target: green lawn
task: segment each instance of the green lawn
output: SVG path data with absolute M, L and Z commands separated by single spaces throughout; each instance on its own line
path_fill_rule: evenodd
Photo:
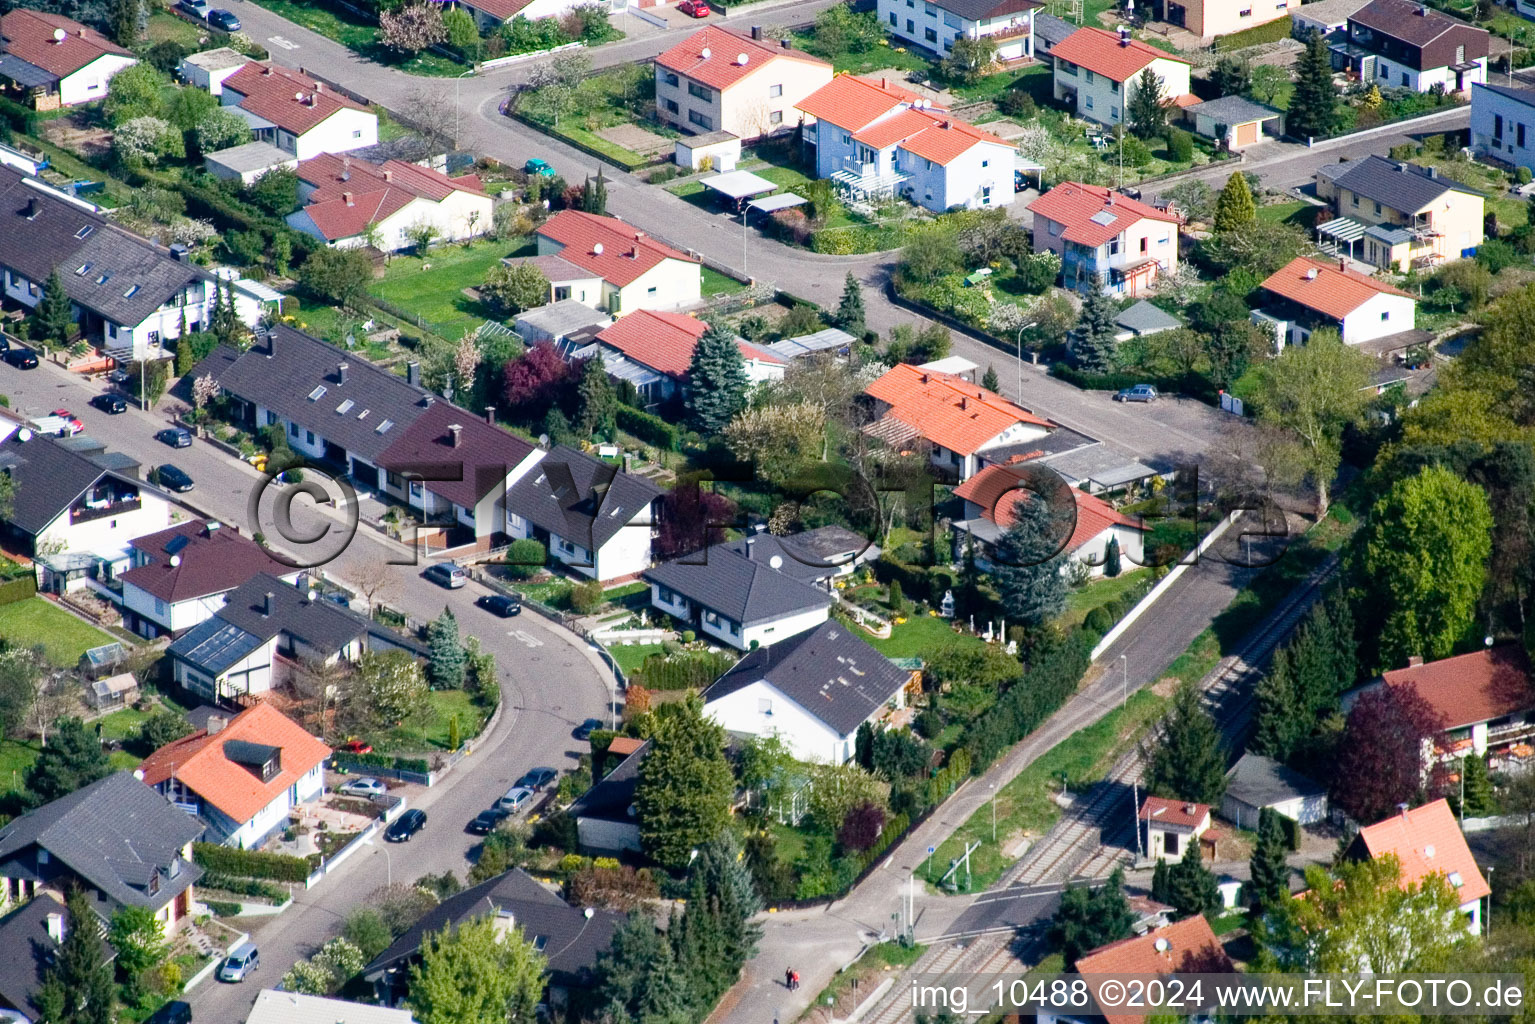
M 427 76 L 452 77 L 469 70 L 468 66 L 437 54 L 425 51 L 405 61 L 397 61 L 392 53 L 380 44 L 378 27 L 361 20 L 338 8 L 320 7 L 291 0 L 256 0 L 260 5 L 289 20 L 337 42 L 362 55 L 412 74 Z
M 10 739 L 0 739 L 0 792 L 8 792 L 22 789 L 22 776 L 37 757 L 38 748 L 34 745 Z
M 733 294 L 745 289 L 746 285 L 705 266 L 702 270 L 702 280 L 701 293 L 705 299 L 723 295 Z
M 622 644 L 610 642 L 605 646 L 626 676 L 630 676 L 640 669 L 644 662 L 650 655 L 662 653 L 663 647 L 660 643 L 637 644 Z
M 154 711 L 142 711 L 129 707 L 109 714 L 92 723 L 101 725 L 101 735 L 104 740 L 121 742 L 132 737 L 137 737 L 142 725 Z
M 365 737 L 379 752 L 402 754 L 425 753 L 450 750 L 448 738 L 450 718 L 457 716 L 461 741 L 477 736 L 483 726 L 486 713 L 462 690 L 435 690 L 429 696 L 430 707 L 422 722 L 399 727 L 381 735 L 366 733 Z
M 907 622 L 893 626 L 890 639 L 863 636 L 868 642 L 888 658 L 928 658 L 939 649 L 970 645 L 983 645 L 983 641 L 978 638 L 956 632 L 951 628 L 950 620 L 924 614 L 914 614 Z
M 40 597 L 33 597 L 0 607 L 0 635 L 13 645 L 27 647 L 44 645 L 49 662 L 59 668 L 73 668 L 87 649 L 114 642 L 110 635 L 84 622 Z
M 0 793 L 21 788 L 23 775 L 37 758 L 41 746 L 36 740 L 25 742 L 9 739 L 0 740 Z M 137 734 L 140 726 L 149 714 L 128 708 L 110 714 L 86 724 L 88 730 L 100 725 L 102 740 L 119 742 Z M 109 752 L 108 759 L 113 771 L 132 770 L 142 762 L 140 758 L 124 750 Z
M 835 73 L 865 74 L 874 71 L 891 68 L 903 71 L 932 70 L 932 64 L 918 49 L 897 45 L 897 40 L 886 38 L 887 45 L 877 45 L 864 52 L 826 52 L 825 48 L 819 45 L 814 32 L 808 29 L 791 33 L 795 46 L 831 62 Z
M 1068 593 L 1065 610 L 1058 620 L 1064 628 L 1080 624 L 1090 610 L 1113 600 L 1140 585 L 1150 572 L 1149 568 L 1140 568 L 1123 572 L 1118 577 L 1097 579 Z
M 954 86 L 951 91 L 966 101 L 995 100 L 1007 91 L 1016 88 L 1029 92 L 1037 103 L 1047 102 L 1053 93 L 1053 75 L 1051 69 L 1041 64 L 1034 64 L 1018 72 L 1005 71 L 989 75 L 973 86 Z
M 502 258 L 512 254 L 531 255 L 531 245 L 481 240 L 470 245 L 446 244 L 429 250 L 424 258 L 412 255 L 394 256 L 383 276 L 370 287 L 371 294 L 420 317 L 427 328 L 446 338 L 455 339 L 466 329 L 478 326 L 491 315 L 463 293 L 464 288 L 478 287 Z
M 1260 206 L 1257 211 L 1258 218 L 1263 221 L 1278 223 L 1287 223 L 1301 227 L 1309 232 L 1315 223 L 1318 213 L 1324 208 L 1308 202 L 1295 201 Z
M 147 40 L 151 44 L 163 41 L 171 41 L 195 48 L 201 48 L 204 33 L 191 23 L 162 9 L 152 6 L 148 21 Z

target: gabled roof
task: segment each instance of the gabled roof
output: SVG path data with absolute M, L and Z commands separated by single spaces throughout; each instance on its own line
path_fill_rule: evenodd
M 1262 808 L 1293 799 L 1309 799 L 1326 795 L 1326 788 L 1304 775 L 1273 759 L 1253 753 L 1245 753 L 1228 773 L 1225 795 L 1257 808 Z
M 1007 147 L 1007 141 L 946 114 L 937 114 L 924 110 L 910 108 L 874 124 L 854 135 L 855 140 L 878 150 L 899 144 L 901 149 L 940 165 L 946 165 L 979 143 L 987 143 Z
M 265 988 L 258 995 L 244 1024 L 416 1024 L 410 1010 L 353 1002 L 340 999 Z
M 90 459 L 76 453 L 54 439 L 32 431 L 30 440 L 21 440 L 22 430 L 16 430 L 0 444 L 0 470 L 8 471 L 16 484 L 12 512 L 8 521 L 24 532 L 35 535 L 41 532 L 99 480 L 110 475 Z
M 593 271 L 575 264 L 557 255 L 551 253 L 520 257 L 504 257 L 501 262 L 508 266 L 530 264 L 538 268 L 545 276 L 551 285 L 590 279 L 600 279 L 600 275 Z M 577 300 L 569 299 L 560 301 L 580 304 Z M 604 321 L 610 319 L 602 315 Z
M 1389 818 L 1361 829 L 1356 837 L 1354 855 L 1364 854 L 1373 859 L 1388 854 L 1396 855 L 1401 865 L 1401 885 L 1405 887 L 1419 882 L 1432 873 L 1442 873 L 1455 889 L 1462 903 L 1484 898 L 1490 890 L 1445 799 L 1439 799 L 1429 804 L 1396 814 Z
M 970 21 L 980 21 L 1028 11 L 1034 9 L 1042 8 L 1044 4 L 1035 0 L 939 0 L 938 5 L 941 9 L 953 13 Z
M 1519 644 L 1504 645 L 1383 673 L 1385 684 L 1393 686 L 1412 686 L 1434 709 L 1442 719 L 1447 730 L 1489 721 L 1508 715 L 1535 708 L 1535 688 L 1532 684 L 1530 663 Z
M 1181 327 L 1183 323 L 1180 319 L 1156 306 L 1143 298 L 1121 311 L 1115 318 L 1116 325 L 1139 334 L 1149 334 Z
M 711 546 L 703 551 L 657 565 L 641 574 L 644 579 L 662 585 L 696 603 L 745 626 L 778 619 L 831 605 L 829 594 L 771 566 L 739 554 L 727 543 Z
M 406 190 L 388 187 L 359 194 L 342 194 L 328 200 L 311 202 L 299 211 L 307 215 L 328 242 L 363 235 L 370 224 L 378 224 L 400 212 L 419 198 Z
M 138 770 L 145 783 L 154 786 L 173 778 L 234 821 L 245 824 L 291 786 L 330 756 L 331 749 L 268 703 L 260 703 L 241 712 L 216 733 L 197 732 L 159 748 L 142 762 Z M 230 747 L 243 741 L 277 748 L 280 771 L 264 783 Z
M 791 60 L 829 68 L 830 64 L 805 52 L 753 39 L 745 35 L 710 24 L 654 58 L 656 64 L 716 89 L 726 89 L 767 63 L 778 60 Z
M 1082 975 L 1145 976 L 1190 972 L 1207 973 L 1227 973 L 1234 969 L 1205 917 L 1197 915 L 1151 930 L 1142 935 L 1112 943 L 1089 952 L 1078 959 L 1074 967 Z M 1102 1014 L 1107 1024 L 1138 1024 L 1145 1019 L 1141 1014 L 1109 1011 Z
M 1339 321 L 1368 301 L 1383 293 L 1412 299 L 1411 295 L 1386 283 L 1336 263 L 1319 261 L 1304 257 L 1298 257 L 1262 282 L 1262 287 L 1274 294 Z
M 266 572 L 278 576 L 290 575 L 296 570 L 274 559 L 260 544 L 239 534 L 237 529 L 210 521 L 190 520 L 161 531 L 134 539 L 130 545 L 148 559 L 146 563 L 121 574 L 119 578 L 168 603 L 174 603 L 223 593 L 244 583 L 256 574 Z
M 533 0 L 470 0 L 464 5 L 482 11 L 501 21 L 508 21 L 514 18 L 523 10 L 533 2 Z
M 1370 155 L 1341 165 L 1341 172 L 1331 176 L 1336 186 L 1350 190 L 1365 198 L 1379 202 L 1390 209 L 1413 213 L 1434 202 L 1450 191 L 1483 198 L 1484 194 L 1449 178 L 1439 175 L 1436 169 Z
M 636 820 L 633 804 L 640 769 L 651 748 L 651 741 L 647 739 L 598 782 L 573 802 L 567 811 L 570 817 L 577 819 L 585 818 L 634 824 Z
M 1071 36 L 1079 27 L 1057 16 L 1041 11 L 1034 15 L 1034 34 L 1036 42 L 1036 51 L 1053 55 L 1053 47 Z
M 416 956 L 426 935 L 490 914 L 510 916 L 512 924 L 521 929 L 525 940 L 536 943 L 548 959 L 548 970 L 567 981 L 578 978 L 595 965 L 598 954 L 608 948 L 623 916 L 605 909 L 586 910 L 569 905 L 517 867 L 506 873 L 449 896 L 428 912 L 363 969 L 363 977 L 374 981 L 392 968 L 403 966 Z
M 911 677 L 837 620 L 829 620 L 812 629 L 750 652 L 703 693 L 706 704 L 760 681 L 766 682 L 840 736 L 850 735 L 901 691 Z
M 1018 422 L 1051 429 L 1054 424 L 991 392 L 960 377 L 902 363 L 895 366 L 867 386 L 865 393 L 890 405 L 889 416 L 915 429 L 928 440 L 961 454 L 969 454 Z
M 649 526 L 629 525 L 661 495 L 661 490 L 644 477 L 619 471 L 617 467 L 565 446 L 558 446 L 506 491 L 506 510 L 589 550 L 598 550 L 624 528 L 649 530 Z
M 105 895 L 111 903 L 159 909 L 202 875 L 200 867 L 180 860 L 180 849 L 203 834 L 204 826 L 172 804 L 130 772 L 117 772 L 19 817 L 0 830 L 0 863 L 36 844 Z M 158 874 L 160 885 L 153 896 L 146 890 Z
M 1424 4 L 1405 0 L 1372 0 L 1347 18 L 1350 22 L 1418 47 L 1425 46 L 1456 27 L 1488 35 L 1487 30 L 1474 27 Z
M 877 82 L 843 72 L 798 103 L 796 109 L 849 131 L 857 132 L 902 106 L 917 106 L 921 101 L 921 97 L 882 78 Z
M 981 516 L 1005 530 L 1016 521 L 1015 508 L 1018 502 L 1034 496 L 1034 492 L 1020 486 L 1028 471 L 1024 464 L 988 465 L 956 488 L 954 494 L 981 507 Z M 1069 488 L 1075 502 L 1075 520 L 1064 550 L 1071 553 L 1109 528 L 1116 526 L 1143 531 L 1148 528 L 1144 523 L 1123 514 L 1101 499 L 1076 488 Z
M 616 218 L 597 215 L 575 210 L 563 210 L 537 228 L 537 234 L 563 245 L 558 255 L 569 262 L 618 287 L 625 287 L 668 258 L 696 264 L 700 262 Z
M 1520 103 L 1526 106 L 1535 107 L 1535 88 L 1506 86 L 1489 83 L 1473 83 L 1473 104 L 1478 90 L 1486 90 L 1498 95 Z
M 210 622 L 221 621 L 265 640 L 282 633 L 292 636 L 321 652 L 334 653 L 370 631 L 370 622 L 362 616 L 324 600 L 310 600 L 307 592 L 272 575 L 263 573 L 254 577 L 228 594 L 225 604 Z M 271 595 L 270 611 L 266 598 Z M 190 632 L 182 640 L 191 638 Z
M 0 1006 L 10 1006 L 29 1014 L 37 1007 L 34 998 L 46 979 L 59 946 L 49 934 L 49 916 L 60 915 L 67 928 L 68 916 L 62 900 L 45 888 L 35 897 L 10 910 L 0 921 L 0 948 L 8 954 L 0 957 Z M 103 938 L 100 945 L 104 962 L 112 962 L 117 952 Z
M 251 62 L 224 80 L 223 89 L 233 91 L 243 97 L 238 106 L 298 136 L 306 133 L 339 111 L 349 109 L 371 113 L 363 106 L 297 71 L 269 63 Z
M 1121 83 L 1133 77 L 1154 61 L 1159 59 L 1187 64 L 1191 62 L 1131 38 L 1122 41 L 1116 33 L 1089 27 L 1082 27 L 1052 48 L 1051 55 L 1054 59 L 1065 60 Z
M 1193 830 L 1204 824 L 1208 824 L 1211 809 L 1208 805 L 1153 796 L 1147 796 L 1138 811 L 1138 820 L 1161 826 L 1168 826 Z
M 657 371 L 678 378 L 686 377 L 697 342 L 710 326 L 703 321 L 687 315 L 640 309 L 620 318 L 597 334 L 596 340 L 617 350 L 631 359 Z
M 535 450 L 533 444 L 446 402 L 436 402 L 407 426 L 379 458 L 380 465 L 391 472 L 421 475 L 424 489 L 470 511 L 487 494 L 500 487 L 506 476 Z M 435 480 L 432 476 L 455 476 L 459 479 Z
M 478 179 L 471 176 L 451 178 L 442 172 L 398 159 L 375 162 L 343 154 L 325 153 L 300 162 L 295 170 L 301 180 L 316 187 L 309 202 L 322 202 L 338 198 L 348 191 L 359 194 L 393 188 L 402 190 L 428 200 L 440 201 L 459 191 L 484 194 Z
M 1042 216 L 1063 225 L 1063 236 L 1069 241 L 1090 247 L 1096 247 L 1116 237 L 1141 220 L 1146 219 L 1176 224 L 1182 223 L 1176 215 L 1122 195 L 1105 187 L 1068 181 L 1061 183 L 1031 202 L 1027 208 L 1037 216 Z
M 56 76 L 65 77 L 107 54 L 131 57 L 130 51 L 114 43 L 98 32 L 66 17 L 25 8 L 15 8 L 0 16 L 0 34 L 4 40 L 3 50 Z M 56 31 L 65 33 L 61 40 L 55 37 Z

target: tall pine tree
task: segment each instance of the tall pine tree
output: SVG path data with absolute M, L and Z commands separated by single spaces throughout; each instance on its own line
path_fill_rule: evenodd
M 1028 626 L 1037 626 L 1059 615 L 1065 604 L 1066 584 L 1060 568 L 1063 560 L 1060 519 L 1050 503 L 1031 492 L 1024 491 L 1013 506 L 1014 521 L 995 546 L 993 578 L 1005 614 L 1009 621 Z
M 434 689 L 461 689 L 464 682 L 467 660 L 458 623 L 451 608 L 445 607 L 440 616 L 430 624 L 428 631 L 429 653 L 428 674 Z
M 1256 222 L 1257 218 L 1256 206 L 1244 172 L 1238 171 L 1232 173 L 1217 199 L 1213 228 L 1218 233 L 1227 232 L 1247 227 Z
M 36 321 L 44 339 L 62 344 L 67 341 L 74 326 L 74 319 L 70 301 L 56 267 L 45 281 L 43 295 L 36 312 Z
M 1225 789 L 1226 754 L 1220 731 L 1203 705 L 1201 692 L 1191 682 L 1180 687 L 1162 724 L 1148 760 L 1146 783 L 1151 794 L 1167 798 L 1218 805 Z
M 1337 122 L 1337 91 L 1334 86 L 1330 54 L 1327 43 L 1321 33 L 1313 31 L 1305 41 L 1305 47 L 1296 65 L 1295 84 L 1286 118 L 1286 130 L 1295 137 L 1325 137 L 1331 133 Z
M 607 197 L 606 181 L 600 170 L 596 178 L 587 177 L 583 185 L 582 202 L 582 208 L 584 212 L 601 216 L 606 215 Z
M 1127 105 L 1125 113 L 1132 132 L 1141 139 L 1147 139 L 1164 133 L 1169 115 L 1168 98 L 1161 78 L 1149 64 L 1134 81 L 1135 87 Z
M 1176 909 L 1179 918 L 1209 913 L 1219 909 L 1222 902 L 1216 878 L 1203 864 L 1196 848 L 1188 852 L 1179 861 L 1168 868 L 1166 876 L 1166 901 Z
M 1000 389 L 1000 379 L 993 365 L 988 365 L 986 372 L 983 376 L 982 385 L 984 388 L 995 393 L 999 393 Z
M 1254 731 L 1249 747 L 1252 752 L 1282 762 L 1288 761 L 1295 749 L 1297 735 L 1296 696 L 1289 651 L 1287 646 L 1275 651 L 1268 670 L 1258 684 L 1255 691 L 1256 706 Z
M 590 358 L 584 362 L 577 390 L 578 408 L 576 427 L 578 433 L 588 438 L 613 436 L 616 429 L 617 399 L 601 358 Z
M 1257 841 L 1250 862 L 1250 880 L 1245 890 L 1247 902 L 1260 914 L 1279 906 L 1282 901 L 1289 898 L 1289 869 L 1286 863 L 1287 847 L 1283 829 L 1273 808 L 1264 807 L 1260 810 Z
M 1084 372 L 1096 374 L 1109 373 L 1115 369 L 1117 360 L 1118 309 L 1113 298 L 1100 288 L 1093 286 L 1085 297 L 1071 350 L 1077 364 Z
M 732 332 L 721 324 L 711 324 L 699 340 L 694 350 L 688 373 L 688 388 L 685 402 L 690 426 L 704 437 L 717 437 L 734 416 L 745 407 L 749 383 L 743 357 Z
M 845 277 L 844 288 L 836 313 L 835 322 L 839 328 L 857 338 L 862 336 L 866 328 L 866 315 L 861 286 L 850 270 Z

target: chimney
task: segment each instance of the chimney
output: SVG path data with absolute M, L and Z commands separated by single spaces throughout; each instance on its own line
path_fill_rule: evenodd
M 392 181 L 392 170 L 390 169 L 386 168 L 382 170 L 382 177 L 386 183 Z
M 638 252 L 637 246 L 632 246 L 627 256 L 632 260 L 637 260 Z
M 269 76 L 273 74 L 273 68 L 269 65 L 263 65 L 260 73 L 264 76 Z
M 224 716 L 219 714 L 209 716 L 206 727 L 206 733 L 210 736 L 221 732 L 228 723 L 228 719 Z
M 37 200 L 36 196 L 30 196 L 24 211 L 25 218 L 29 221 L 35 220 L 40 213 L 40 209 Z
M 1107 191 L 1105 197 L 1105 205 L 1111 207 L 1115 204 L 1116 198 L 1114 191 Z
M 750 35 L 753 40 L 760 41 L 763 35 L 761 25 L 751 26 Z
M 967 410 L 968 406 L 968 400 L 967 396 L 961 396 L 960 401 L 960 409 L 963 411 Z
M 1424 658 L 1420 655 L 1411 655 L 1408 659 L 1408 667 L 1421 667 L 1424 663 Z
M 271 592 L 267 592 L 264 596 L 262 615 L 269 618 L 273 611 L 273 604 L 275 595 Z
M 1398 161 L 1396 164 L 1398 171 L 1405 173 L 1408 169 L 1408 164 L 1404 161 Z
M 495 423 L 496 407 L 488 404 L 485 409 L 485 422 L 492 425 Z
M 792 49 L 792 40 L 789 38 L 780 38 L 780 44 L 781 48 L 787 50 Z
M 881 90 L 888 89 L 888 80 L 886 77 L 882 77 L 880 83 Z
M 318 81 L 314 82 L 314 89 L 316 94 L 323 92 L 324 88 L 324 84 Z
M 749 558 L 755 542 L 755 538 L 749 537 L 745 539 L 745 544 L 747 551 L 747 555 Z
M 57 944 L 61 944 L 65 936 L 65 921 L 63 913 L 51 912 L 46 915 L 46 922 L 47 932 L 51 940 Z
M 1427 176 L 1431 179 L 1437 179 L 1439 176 L 1438 168 L 1430 166 L 1427 170 Z
M 80 38 L 85 38 L 86 34 L 86 27 L 82 26 L 77 33 Z
M 1196 804 L 1191 802 L 1184 805 L 1184 814 L 1191 816 L 1195 814 L 1197 809 Z
M 1402 818 L 1404 823 L 1410 824 L 1409 805 L 1407 802 L 1397 803 L 1397 808 Z
M 420 380 L 420 365 L 418 361 L 408 361 L 406 365 L 406 377 L 408 384 L 415 386 L 419 386 Z
M 349 364 L 345 362 L 340 362 L 337 366 L 337 376 L 339 384 L 345 384 Z
M 1339 259 L 1339 269 L 1341 273 L 1347 270 L 1347 261 L 1346 257 L 1340 256 Z
M 461 443 L 462 427 L 460 424 L 451 424 L 448 428 L 450 448 L 459 448 Z
M 346 205 L 350 207 L 354 205 L 353 196 L 354 194 L 350 191 L 343 191 L 342 197 Z
M 1119 37 L 1119 45 L 1122 47 L 1128 47 L 1130 42 L 1130 32 L 1127 26 L 1122 26 L 1118 29 Z
M 214 536 L 216 532 L 220 529 L 220 522 L 211 520 L 205 524 L 205 536 L 210 538 Z

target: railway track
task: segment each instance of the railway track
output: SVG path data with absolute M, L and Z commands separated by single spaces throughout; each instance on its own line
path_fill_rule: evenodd
M 900 978 L 875 1009 L 861 1019 L 860 1024 L 904 1024 L 914 1019 L 910 979 L 915 976 L 933 977 L 947 975 L 959 980 L 959 976 L 976 977 L 1023 968 L 1014 953 L 1011 935 L 993 934 L 972 939 L 956 941 L 931 950 L 914 964 L 905 977 Z

